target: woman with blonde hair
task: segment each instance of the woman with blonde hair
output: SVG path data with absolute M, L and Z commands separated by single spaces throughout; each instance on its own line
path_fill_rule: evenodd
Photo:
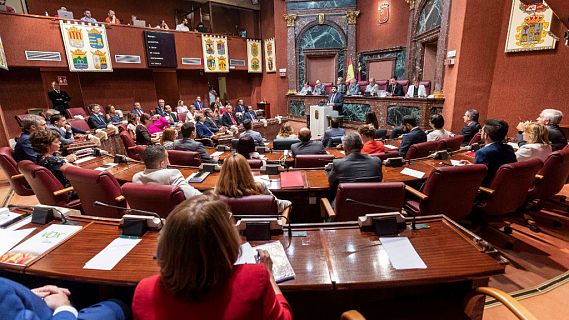
M 249 165 L 244 156 L 235 153 L 224 160 L 224 161 L 215 190 L 216 193 L 227 197 L 240 197 L 263 194 L 268 195 L 273 195 L 264 183 L 255 182 Z M 277 199 L 278 210 L 279 214 L 292 205 L 290 201 Z
M 523 161 L 538 158 L 544 161 L 552 152 L 552 147 L 549 138 L 549 133 L 546 127 L 538 123 L 530 123 L 525 126 L 523 134 L 523 139 L 528 143 L 521 146 L 516 153 L 517 161 Z
M 167 150 L 173 149 L 174 141 L 176 140 L 177 136 L 177 131 L 172 128 L 168 128 L 164 130 L 160 140 L 160 142 L 164 147 Z
M 161 232 L 157 252 L 157 261 L 160 267 L 160 274 L 143 279 L 136 288 L 132 303 L 132 308 L 134 319 L 146 320 L 177 319 L 181 317 L 196 319 L 292 319 L 291 309 L 277 285 L 272 274 L 272 262 L 268 253 L 262 249 L 259 253 L 262 264 L 250 264 L 234 265 L 240 253 L 241 240 L 231 218 L 227 205 L 212 195 L 198 195 L 178 205 L 169 215 L 167 222 Z
M 276 139 L 298 139 L 298 137 L 294 132 L 290 123 L 288 122 L 284 122 L 282 125 L 280 130 L 277 136 L 276 135 Z

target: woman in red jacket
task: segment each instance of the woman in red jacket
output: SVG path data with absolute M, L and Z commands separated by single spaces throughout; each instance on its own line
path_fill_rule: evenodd
M 157 256 L 160 267 L 160 274 L 143 279 L 136 288 L 132 304 L 134 319 L 146 319 L 151 320 L 174 319 L 292 319 L 291 309 L 277 285 L 272 274 L 272 261 L 266 251 L 260 251 L 261 264 L 233 265 L 239 256 L 241 240 L 232 222 L 226 204 L 211 195 L 195 196 L 181 204 L 171 212 L 159 239 Z
M 361 153 L 364 154 L 374 154 L 381 153 L 385 151 L 385 147 L 383 143 L 379 140 L 375 140 L 375 130 L 373 127 L 366 125 L 359 127 L 358 131 L 361 137 L 364 144 Z

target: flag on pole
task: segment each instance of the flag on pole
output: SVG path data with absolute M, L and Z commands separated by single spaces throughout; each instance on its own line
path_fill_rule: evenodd
M 355 78 L 355 74 L 353 62 L 352 57 L 350 57 L 349 63 L 347 71 L 346 81 L 349 81 Z

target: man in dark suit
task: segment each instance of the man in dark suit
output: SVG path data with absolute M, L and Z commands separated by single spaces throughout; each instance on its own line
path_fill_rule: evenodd
M 322 141 L 323 146 L 327 147 L 331 147 L 330 145 L 332 137 L 340 137 L 344 135 L 345 133 L 345 129 L 339 127 L 339 121 L 336 119 L 332 119 L 331 122 L 331 126 L 329 129 L 325 130 L 325 132 L 323 136 Z
M 236 113 L 240 113 L 243 114 L 247 111 L 247 107 L 244 105 L 244 101 L 241 99 L 239 99 L 236 106 L 235 111 Z
M 163 117 L 165 116 L 165 101 L 163 99 L 159 99 L 158 101 L 158 105 L 155 109 L 156 114 L 158 114 Z
M 63 115 L 67 114 L 66 110 L 69 108 L 69 104 L 68 104 L 71 99 L 67 92 L 60 90 L 60 85 L 55 81 L 51 83 L 52 90 L 48 92 L 48 96 L 52 103 L 53 109 L 57 110 Z
M 37 115 L 28 114 L 22 121 L 22 132 L 15 146 L 14 151 L 14 157 L 17 162 L 24 160 L 29 160 L 35 162 L 38 156 L 37 152 L 33 150 L 30 140 L 30 135 L 34 132 L 41 130 L 46 130 L 46 121 L 41 117 Z
M 336 190 L 338 183 L 357 182 L 380 182 L 382 179 L 381 159 L 360 153 L 363 143 L 358 133 L 354 132 L 348 132 L 342 139 L 342 144 L 347 157 L 333 160 L 332 168 L 328 176 L 329 183 L 332 190 Z
M 567 139 L 564 133 L 560 129 L 559 125 L 563 117 L 563 113 L 561 111 L 553 109 L 544 109 L 536 120 L 539 124 L 543 125 L 547 128 L 549 141 L 551 142 L 552 150 L 557 151 L 562 149 L 567 146 Z M 525 130 L 525 126 L 530 122 L 528 121 L 525 122 L 520 122 L 517 127 L 518 132 L 517 137 L 518 144 L 521 148 L 521 146 L 527 144 L 527 142 L 523 140 L 523 131 Z
M 247 109 L 247 113 L 246 111 L 242 119 L 246 120 L 248 119 L 252 121 L 256 121 L 257 119 L 256 113 L 252 108 L 252 106 L 248 106 Z
M 215 121 L 213 117 L 213 112 L 212 110 L 208 108 L 209 109 L 205 109 L 204 114 L 205 115 L 204 124 L 206 125 L 208 129 L 214 133 L 217 133 L 222 128 L 219 128 Z
M 305 127 L 300 129 L 298 137 L 300 142 L 291 145 L 292 156 L 296 158 L 296 155 L 306 155 L 323 154 L 327 154 L 321 142 L 319 141 L 311 141 L 311 130 Z
M 205 107 L 203 101 L 201 101 L 201 97 L 199 96 L 197 96 L 193 104 L 196 110 L 198 111 L 202 111 Z
M 405 134 L 403 136 L 401 144 L 400 143 L 399 153 L 401 157 L 405 157 L 408 150 L 414 144 L 425 142 L 427 141 L 427 137 L 426 133 L 417 126 L 417 119 L 412 115 L 407 115 L 403 117 L 402 124 L 402 128 Z
M 233 107 L 231 105 L 227 105 L 226 107 L 226 111 L 221 118 L 221 124 L 226 127 L 229 128 L 232 126 L 236 126 L 239 124 L 237 120 L 237 118 L 233 111 Z
M 136 102 L 133 104 L 133 108 L 131 109 L 131 113 L 134 114 L 139 117 L 143 115 L 144 114 L 144 110 L 140 103 L 141 102 Z
M 478 121 L 479 117 L 479 112 L 475 109 L 470 109 L 465 112 L 463 117 L 463 121 L 467 125 L 462 129 L 460 134 L 464 136 L 463 145 L 468 145 L 474 136 L 480 131 L 481 127 Z
M 338 92 L 337 91 L 337 87 L 332 85 L 331 89 L 331 93 L 328 98 L 328 105 L 332 107 L 334 111 L 337 111 L 339 115 L 343 115 L 343 103 L 344 97 L 342 93 Z
M 176 124 L 178 122 L 177 115 L 176 113 L 172 111 L 172 107 L 169 105 L 165 105 L 164 110 L 164 116 L 170 118 L 170 125 L 172 126 Z
M 402 85 L 397 82 L 395 77 L 393 77 L 389 80 L 389 84 L 386 89 L 388 97 L 389 96 L 404 96 L 403 88 Z
M 192 122 L 187 122 L 182 125 L 181 129 L 181 133 L 183 138 L 175 141 L 173 146 L 174 150 L 193 151 L 198 152 L 203 162 L 213 163 L 217 163 L 217 159 L 211 157 L 206 151 L 202 143 L 192 139 L 195 135 L 195 126 Z
M 97 104 L 93 104 L 88 107 L 88 108 L 90 112 L 90 115 L 87 122 L 88 122 L 90 128 L 93 129 L 103 129 L 107 128 L 107 122 L 104 115 L 101 112 L 101 106 Z

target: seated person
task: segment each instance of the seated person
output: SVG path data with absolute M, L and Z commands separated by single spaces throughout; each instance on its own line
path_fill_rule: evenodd
M 97 104 L 91 104 L 88 108 L 90 113 L 89 117 L 87 121 L 90 128 L 96 131 L 106 130 L 107 128 L 115 130 L 114 131 L 116 135 L 118 132 L 118 128 L 112 124 L 107 122 L 105 115 L 103 115 L 101 110 L 101 106 Z
M 148 131 L 150 134 L 154 134 L 162 131 L 170 126 L 170 121 L 166 118 L 157 114 L 155 114 L 152 118 L 152 122 L 148 127 Z
M 312 88 L 309 83 L 310 82 L 305 82 L 303 86 L 298 94 L 301 95 L 311 95 L 312 93 Z
M 137 116 L 139 115 L 133 113 L 129 113 L 128 115 L 127 113 L 127 131 L 133 140 L 137 139 L 136 138 L 136 128 L 137 126 L 140 122 L 140 116 Z
M 138 117 L 142 116 L 143 113 L 144 115 L 144 110 L 140 103 L 141 102 L 136 102 L 133 104 L 133 108 L 132 108 L 130 113 L 133 114 L 140 116 Z
M 197 138 L 204 139 L 210 139 L 210 141 L 206 140 L 203 141 L 204 145 L 209 146 L 213 146 L 214 142 L 217 142 L 220 136 L 224 135 L 224 131 L 219 131 L 219 128 L 217 133 L 212 132 L 206 124 L 205 121 L 206 121 L 205 117 L 201 114 L 197 114 L 195 119 L 196 121 L 195 125 Z M 208 110 L 210 109 L 205 109 Z
M 336 84 L 337 92 L 342 94 L 342 95 L 346 94 L 346 87 L 345 83 L 343 79 L 343 77 L 338 77 L 337 80 Z
M 358 133 L 360 134 L 363 145 L 361 152 L 363 154 L 374 154 L 381 153 L 385 152 L 385 147 L 382 141 L 375 140 L 375 129 L 368 125 L 363 125 L 358 129 Z
M 181 128 L 182 139 L 179 139 L 174 142 L 174 150 L 193 151 L 198 152 L 203 162 L 212 163 L 216 163 L 219 161 L 215 158 L 212 158 L 206 151 L 202 143 L 194 140 L 193 139 L 195 135 L 195 125 L 192 123 L 184 123 Z
M 196 111 L 201 111 L 206 108 L 205 107 L 204 102 L 202 101 L 200 96 L 196 96 L 196 98 L 193 104 L 193 107 L 194 105 Z
M 250 120 L 254 122 L 257 121 L 257 116 L 255 110 L 253 110 L 252 106 L 248 106 L 247 109 L 247 110 L 243 115 L 243 119 L 246 120 Z
M 217 122 L 214 117 L 214 112 L 210 109 L 209 108 L 204 110 L 204 113 L 205 117 L 203 122 L 208 129 L 214 134 L 220 131 L 225 131 L 217 125 Z
M 117 300 L 112 300 L 104 301 L 78 311 L 72 306 L 69 297 L 72 293 L 66 288 L 62 288 L 52 285 L 48 285 L 32 289 L 31 290 L 20 284 L 4 278 L 0 278 L 0 306 L 2 319 L 35 319 L 39 320 L 48 319 L 74 319 L 93 320 L 97 319 L 120 320 L 126 320 L 125 314 L 130 313 L 129 308 L 121 302 Z
M 548 131 L 548 137 L 552 147 L 552 151 L 557 151 L 562 149 L 567 146 L 567 140 L 564 133 L 559 127 L 560 122 L 562 121 L 563 115 L 561 111 L 553 109 L 544 109 L 540 114 L 537 120 L 538 123 L 545 126 Z M 517 138 L 519 147 L 528 142 L 523 139 L 522 131 L 523 133 L 525 125 L 522 121 L 517 127 L 518 133 Z M 528 122 L 524 123 L 527 124 Z
M 146 184 L 151 184 L 166 185 L 179 186 L 187 200 L 202 193 L 190 185 L 178 169 L 168 169 L 169 162 L 168 158 L 168 154 L 163 145 L 153 145 L 148 147 L 142 152 L 141 156 L 146 168 L 144 171 L 135 174 L 132 179 L 133 183 Z
M 188 122 L 195 123 L 195 117 L 198 113 L 193 105 L 191 105 L 190 107 L 189 105 L 189 110 L 187 114 L 186 112 L 186 118 L 185 122 L 188 123 Z
M 405 157 L 408 150 L 414 144 L 425 142 L 427 141 L 427 137 L 424 131 L 417 126 L 417 119 L 412 115 L 407 115 L 403 117 L 402 126 L 404 133 L 399 149 L 399 153 L 401 157 Z
M 369 79 L 369 84 L 366 86 L 365 93 L 370 95 L 371 96 L 377 96 L 378 94 L 379 87 L 376 83 L 374 78 L 373 77 Z
M 148 130 L 148 127 L 153 124 L 152 123 L 151 117 L 147 114 L 143 114 L 140 118 L 140 122 L 136 127 L 135 132 L 136 140 L 136 144 L 141 145 L 152 145 L 153 143 L 151 136 L 151 135 Z
M 244 105 L 244 101 L 243 99 L 239 99 L 235 108 L 235 111 L 238 116 L 241 117 L 241 115 L 247 111 L 247 107 Z
M 15 146 L 14 151 L 14 157 L 17 162 L 24 160 L 28 160 L 34 162 L 36 162 L 38 156 L 37 152 L 33 150 L 32 145 L 30 141 L 30 135 L 35 132 L 41 130 L 46 130 L 46 121 L 41 117 L 37 115 L 32 115 L 30 114 L 22 119 L 22 132 Z
M 166 150 L 170 150 L 173 149 L 174 141 L 176 140 L 177 136 L 177 131 L 173 128 L 168 128 L 164 130 L 162 135 L 160 139 L 160 144 L 163 145 Z
M 489 186 L 491 183 L 499 167 L 505 164 L 517 162 L 515 153 L 512 147 L 504 142 L 508 132 L 509 127 L 506 121 L 493 119 L 487 119 L 482 129 L 481 138 L 485 145 L 475 153 L 475 164 L 485 164 L 488 168 L 487 176 L 483 179 L 482 184 L 484 186 Z M 463 159 L 462 163 L 470 163 Z
M 220 97 L 216 96 L 214 102 L 213 101 L 210 105 L 210 109 L 214 112 L 214 115 L 222 115 L 225 109 L 225 107 L 221 101 Z
M 300 129 L 298 138 L 300 142 L 292 144 L 291 147 L 292 156 L 295 157 L 298 155 L 327 154 L 321 142 L 319 141 L 315 141 L 311 140 L 311 130 L 305 127 Z
M 246 135 L 239 138 L 237 146 L 236 151 L 247 159 L 261 159 L 260 155 L 256 150 L 255 142 L 251 136 L 250 135 Z
M 464 136 L 463 145 L 468 145 L 474 136 L 480 131 L 481 127 L 478 121 L 479 117 L 479 112 L 475 109 L 470 109 L 465 112 L 463 117 L 463 121 L 467 125 L 462 129 L 460 134 Z
M 414 79 L 413 82 L 408 88 L 406 95 L 407 98 L 417 98 L 417 97 L 421 98 L 425 98 L 427 97 L 425 85 L 420 85 L 420 83 L 418 79 Z
M 163 99 L 159 99 L 158 101 L 158 105 L 155 109 L 155 114 L 157 114 L 161 116 L 164 116 L 165 114 L 165 101 Z
M 263 194 L 268 195 L 272 195 L 272 194 L 265 184 L 255 181 L 249 165 L 246 158 L 239 154 L 235 153 L 224 160 L 224 161 L 217 184 L 215 188 L 215 193 L 223 196 L 236 198 L 253 195 L 259 195 Z M 278 210 L 279 214 L 292 205 L 290 201 L 277 199 Z
M 443 128 L 445 123 L 442 114 L 435 114 L 431 116 L 430 120 L 430 124 L 433 129 L 433 130 L 428 133 L 427 136 L 427 141 L 437 141 L 449 138 L 450 137 L 455 136 L 450 132 L 448 131 Z
M 389 96 L 404 96 L 403 87 L 400 83 L 397 82 L 397 78 L 396 77 L 392 77 L 389 81 L 389 83 L 386 89 L 388 97 Z
M 290 123 L 288 122 L 284 122 L 281 126 L 280 130 L 277 136 L 276 135 L 276 139 L 280 140 L 287 139 L 292 139 L 290 140 L 298 139 L 298 137 L 294 132 Z
M 47 125 L 47 128 L 51 130 L 57 134 L 62 145 L 66 145 L 74 143 L 74 137 L 72 132 L 71 127 L 67 122 L 65 117 L 60 114 L 57 114 L 50 117 L 50 124 Z
M 550 133 L 544 125 L 537 123 L 530 123 L 525 125 L 523 136 L 523 141 L 527 142 L 521 145 L 515 153 L 518 162 L 535 158 L 538 158 L 543 161 L 552 153 L 552 147 L 548 137 Z
M 50 130 L 40 130 L 33 132 L 30 136 L 30 140 L 33 150 L 38 154 L 36 162 L 37 164 L 46 168 L 53 173 L 53 174 L 61 183 L 65 187 L 71 186 L 70 182 L 64 176 L 63 171 L 69 166 L 73 166 L 71 163 L 77 159 L 74 153 L 64 158 L 56 154 L 60 149 L 61 143 L 57 134 Z
M 114 106 L 110 104 L 105 107 L 105 118 L 108 124 L 109 123 L 115 124 L 119 124 L 122 122 L 123 118 L 122 112 L 119 111 L 121 110 L 116 110 Z
M 221 117 L 221 124 L 226 127 L 229 128 L 233 126 L 237 126 L 239 124 L 237 120 L 237 117 L 233 111 L 233 107 L 229 104 L 225 107 L 226 111 Z
M 185 105 L 183 100 L 178 100 L 176 111 L 179 114 L 184 113 L 188 113 L 189 111 L 188 107 Z
M 245 130 L 245 131 L 240 134 L 240 137 L 247 135 L 251 136 L 254 140 L 256 145 L 259 146 L 264 146 L 264 140 L 259 132 L 252 130 L 252 121 L 250 120 L 247 120 L 243 121 L 243 126 Z
M 228 206 L 213 195 L 201 195 L 186 201 L 179 205 L 171 212 L 158 240 L 157 262 L 160 267 L 160 274 L 151 276 L 140 281 L 135 290 L 132 304 L 133 318 L 140 320 L 155 320 L 178 319 L 184 314 L 196 319 L 263 319 L 286 320 L 292 319 L 291 309 L 282 294 L 272 275 L 272 263 L 267 251 L 259 251 L 261 264 L 250 264 L 234 265 L 240 254 L 241 239 L 232 219 Z
M 377 157 L 373 157 L 360 153 L 363 146 L 362 140 L 357 132 L 348 132 L 342 139 L 342 143 L 346 156 L 343 158 L 333 160 L 331 170 L 328 175 L 328 179 L 330 184 L 331 190 L 336 190 L 339 183 L 354 182 L 381 182 L 382 178 L 382 173 L 381 160 Z
M 379 127 L 379 124 L 375 112 L 371 111 L 371 112 L 366 113 L 366 124 L 368 125 L 375 130 L 375 139 L 383 139 L 385 138 L 387 133 L 387 129 L 383 129 Z
M 178 121 L 177 115 L 176 113 L 172 111 L 172 107 L 169 105 L 165 105 L 165 118 L 170 120 L 169 121 L 170 126 L 175 126 Z
M 350 82 L 349 86 L 348 86 L 346 95 L 350 96 L 357 95 L 361 95 L 359 84 L 357 83 L 356 79 L 351 79 Z
M 331 120 L 331 124 L 330 128 L 326 129 L 324 134 L 322 138 L 322 145 L 325 147 L 330 147 L 332 142 L 332 138 L 335 137 L 340 137 L 344 135 L 345 133 L 345 129 L 339 127 L 339 121 L 334 118 Z
M 316 80 L 315 85 L 313 90 L 313 94 L 316 95 L 325 95 L 326 93 L 325 86 L 322 84 L 321 84 L 320 80 Z

